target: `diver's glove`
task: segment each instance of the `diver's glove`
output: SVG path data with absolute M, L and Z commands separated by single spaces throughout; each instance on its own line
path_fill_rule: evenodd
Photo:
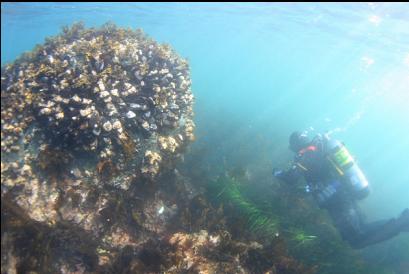
M 273 176 L 280 179 L 281 176 L 283 176 L 284 172 L 283 170 L 280 170 L 276 168 L 273 168 L 273 173 L 272 171 Z
M 297 179 L 298 175 L 296 171 L 296 166 L 292 166 L 290 169 L 286 170 L 282 170 L 274 168 L 272 173 L 274 177 L 283 181 L 287 183 L 295 182 Z

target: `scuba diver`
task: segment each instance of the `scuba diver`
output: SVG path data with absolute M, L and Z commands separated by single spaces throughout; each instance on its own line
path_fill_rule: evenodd
M 328 211 L 343 239 L 349 242 L 353 248 L 361 248 L 387 240 L 403 232 L 409 232 L 409 208 L 405 209 L 398 218 L 367 223 L 363 222 L 363 217 L 356 202 L 363 199 L 369 195 L 369 184 L 363 173 L 346 148 L 344 144 L 337 140 L 329 138 L 328 134 L 319 134 L 310 141 L 306 133 L 297 131 L 292 133 L 289 139 L 290 148 L 296 155 L 289 168 L 285 170 L 273 169 L 273 175 L 283 181 L 289 183 L 295 183 L 303 176 L 307 182 L 306 191 L 312 193 L 320 208 L 324 208 Z

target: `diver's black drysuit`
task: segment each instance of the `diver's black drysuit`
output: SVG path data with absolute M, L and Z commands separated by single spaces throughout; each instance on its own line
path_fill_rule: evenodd
M 286 182 L 291 183 L 296 182 L 302 175 L 307 183 L 307 191 L 312 193 L 321 208 L 327 209 L 340 233 L 344 240 L 348 241 L 353 248 L 362 248 L 391 238 L 399 234 L 400 232 L 409 230 L 409 209 L 405 209 L 399 218 L 379 221 L 371 223 L 365 223 L 362 215 L 357 204 L 357 201 L 366 197 L 369 193 L 369 187 L 359 193 L 353 192 L 343 180 L 336 172 L 327 159 L 326 142 L 327 139 L 318 134 L 307 147 L 305 147 L 298 152 L 290 168 L 284 171 L 273 171 L 274 176 Z

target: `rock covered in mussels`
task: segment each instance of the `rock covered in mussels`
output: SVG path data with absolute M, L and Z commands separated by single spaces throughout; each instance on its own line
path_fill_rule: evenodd
M 158 43 L 144 35 L 142 31 L 119 28 L 112 24 L 107 24 L 99 28 L 86 28 L 81 24 L 75 24 L 69 28 L 64 28 L 62 34 L 47 39 L 43 45 L 39 45 L 31 52 L 25 54 L 13 63 L 2 67 L 1 80 L 1 132 L 2 165 L 7 166 L 21 154 L 28 153 L 30 158 L 38 159 L 38 155 L 48 147 L 68 154 L 74 159 L 91 159 L 95 163 L 111 161 L 121 174 L 120 178 L 111 177 L 109 182 L 126 190 L 134 177 L 140 175 L 146 178 L 155 179 L 162 167 L 172 162 L 194 138 L 193 109 L 193 99 L 188 62 L 180 57 L 167 45 Z M 30 161 L 19 161 L 19 166 L 30 165 Z
M 188 144 L 194 139 L 193 102 L 188 64 L 167 45 L 158 44 L 140 31 L 121 29 L 110 23 L 95 29 L 87 29 L 81 24 L 75 24 L 19 58 L 14 62 L 1 67 L 1 161 L 2 249 L 9 251 L 1 255 L 2 273 L 78 273 L 101 272 L 99 267 L 113 267 L 105 273 L 114 273 L 122 258 L 122 249 L 136 248 L 146 240 L 146 236 L 156 238 L 165 233 L 169 224 L 186 202 L 184 184 L 171 176 L 177 172 L 161 172 L 172 169 Z

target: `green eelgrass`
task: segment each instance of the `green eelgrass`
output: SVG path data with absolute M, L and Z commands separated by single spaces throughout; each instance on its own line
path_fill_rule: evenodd
M 290 240 L 294 242 L 296 245 L 296 247 L 303 245 L 311 244 L 317 237 L 318 236 L 312 235 L 308 235 L 304 230 L 293 228 L 286 232 L 290 235 Z
M 224 175 L 219 177 L 214 181 L 210 182 L 208 189 L 212 197 L 220 202 L 228 202 L 232 204 L 237 212 L 246 220 L 246 228 L 252 233 L 269 238 L 275 237 L 281 234 L 297 246 L 302 246 L 313 243 L 317 236 L 307 234 L 306 232 L 299 228 L 292 227 L 289 229 L 284 229 L 279 225 L 285 223 L 289 224 L 286 215 L 281 216 L 273 213 L 275 209 L 271 208 L 271 204 L 261 201 L 254 202 L 247 197 L 245 187 L 241 184 L 240 180 L 232 176 Z
M 269 238 L 273 239 L 278 236 L 284 238 L 287 242 L 292 254 L 309 265 L 320 264 L 320 273 L 326 274 L 359 273 L 375 273 L 372 267 L 362 262 L 348 246 L 334 233 L 333 229 L 329 230 L 321 230 L 317 228 L 318 222 L 308 222 L 303 219 L 300 222 L 299 216 L 307 214 L 314 213 L 317 209 L 313 207 L 305 207 L 299 210 L 290 210 L 292 205 L 290 201 L 288 205 L 288 199 L 294 200 L 299 199 L 296 192 L 290 192 L 291 196 L 269 195 L 266 193 L 256 193 L 256 190 L 239 177 L 224 175 L 208 183 L 207 189 L 210 199 L 216 202 L 226 204 L 231 204 L 237 213 L 244 218 L 247 230 L 252 233 L 265 239 Z M 388 273 L 383 266 L 379 265 L 376 273 Z M 320 220 L 325 221 L 325 216 L 317 212 L 314 216 L 321 216 Z M 321 228 L 323 222 L 319 222 Z
M 240 189 L 240 182 L 232 177 L 224 175 L 219 177 L 218 179 L 212 182 L 210 188 L 214 198 L 221 202 L 230 202 L 235 208 L 246 220 L 246 226 L 250 232 L 268 237 L 272 237 L 278 233 L 278 220 L 276 216 L 267 213 L 258 207 L 258 206 L 243 195 Z

